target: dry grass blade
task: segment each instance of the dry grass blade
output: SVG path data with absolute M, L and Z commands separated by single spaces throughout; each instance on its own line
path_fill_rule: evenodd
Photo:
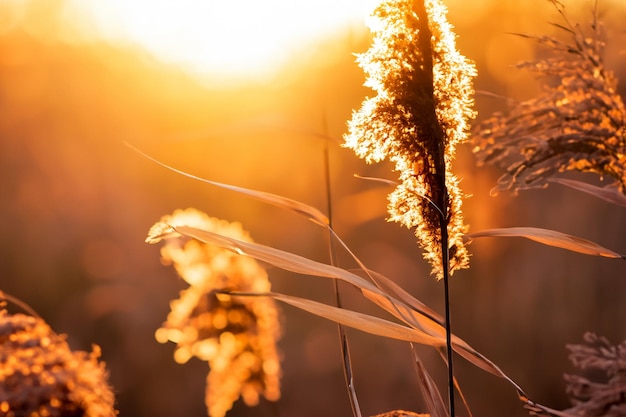
M 245 242 L 207 231 L 191 227 L 183 226 L 178 226 L 174 229 L 180 234 L 197 239 L 201 241 L 228 249 L 243 255 L 247 255 L 285 270 L 302 274 L 331 278 L 338 278 L 360 289 L 366 289 L 376 292 L 381 292 L 373 284 L 357 275 L 341 268 L 318 262 L 312 260 L 286 251 L 255 243 Z
M 481 237 L 523 237 L 546 245 L 560 248 L 583 254 L 618 259 L 626 259 L 626 256 L 603 247 L 589 240 L 552 230 L 532 227 L 514 227 L 510 228 L 503 228 L 489 229 L 466 235 L 470 239 Z
M 249 256 L 289 271 L 307 275 L 341 279 L 359 289 L 363 294 L 367 298 L 396 317 L 415 328 L 426 332 L 435 337 L 443 338 L 444 330 L 439 323 L 389 296 L 373 284 L 357 275 L 344 269 L 312 260 L 295 254 L 252 242 L 245 242 L 215 233 L 186 226 L 178 226 L 174 229 L 179 233 L 207 243 L 223 247 L 241 254 Z M 462 346 L 469 347 L 463 341 L 456 341 Z M 163 232 L 168 236 L 168 231 Z
M 366 176 L 362 176 L 357 174 L 354 174 L 355 179 L 356 178 L 374 182 L 378 182 L 389 186 L 396 186 L 398 185 L 397 181 L 390 180 L 382 178 Z
M 436 312 L 402 288 L 392 280 L 384 275 L 372 270 L 366 269 L 365 271 L 375 284 L 385 293 L 405 303 L 417 312 L 418 312 L 443 326 L 443 318 Z
M 382 294 L 364 289 L 362 292 L 364 296 L 397 318 L 403 321 L 410 326 L 425 332 L 431 336 L 438 337 L 444 340 L 446 332 L 445 327 L 432 318 L 418 311 L 413 310 L 403 303 L 393 298 L 386 294 Z M 453 350 L 470 362 L 476 366 L 496 376 L 506 379 L 519 390 L 521 389 L 494 364 L 460 338 L 452 334 L 451 341 Z
M 459 395 L 466 411 L 468 417 L 473 417 L 473 415 L 470 408 L 466 398 L 461 388 L 457 378 L 455 377 L 453 382 L 457 392 Z M 445 364 L 447 359 L 446 357 L 446 353 L 441 349 L 440 348 L 438 352 Z M 413 350 L 413 345 L 412 348 Z
M 416 328 L 428 332 L 431 336 L 442 337 L 445 332 L 442 326 L 431 318 L 409 307 L 403 303 L 394 299 L 373 284 L 357 275 L 344 269 L 312 260 L 295 254 L 252 242 L 245 242 L 215 233 L 195 228 L 184 226 L 178 226 L 174 229 L 180 234 L 197 239 L 206 243 L 213 244 L 260 260 L 289 271 L 307 275 L 341 279 L 359 289 L 365 297 L 404 322 Z M 461 346 L 468 347 L 464 342 L 458 341 Z
M 5 300 L 15 305 L 20 308 L 27 313 L 35 318 L 43 320 L 43 318 L 31 307 L 26 303 L 18 298 L 11 295 L 5 292 L 0 290 L 0 308 L 2 308 Z
M 387 412 L 380 414 L 378 414 L 370 417 L 431 417 L 427 414 L 420 414 L 409 411 L 403 410 L 394 410 L 392 411 Z
M 605 187 L 599 187 L 584 182 L 560 178 L 549 178 L 549 182 L 557 183 L 582 192 L 589 194 L 606 201 L 621 206 L 626 207 L 626 196 L 616 188 L 611 186 Z
M 179 233 L 207 243 L 216 245 L 276 266 L 285 270 L 302 274 L 330 278 L 338 278 L 354 286 L 362 292 L 364 296 L 410 326 L 409 332 L 416 332 L 410 337 L 415 338 L 418 333 L 423 340 L 428 340 L 432 342 L 431 346 L 445 346 L 445 329 L 431 318 L 411 308 L 400 301 L 393 298 L 368 281 L 344 269 L 317 262 L 301 256 L 266 246 L 254 243 L 244 242 L 214 233 L 186 226 L 178 226 L 175 230 Z M 458 337 L 452 336 L 452 348 L 461 356 L 476 366 L 511 383 L 519 392 L 523 392 L 521 388 L 493 363 Z M 163 230 L 163 236 L 172 236 L 171 230 Z M 159 236 L 152 236 L 154 240 Z
M 554 409 L 535 403 L 531 401 L 526 398 L 520 397 L 521 401 L 525 403 L 525 407 L 529 412 L 530 415 L 541 417 L 580 417 L 580 414 L 572 414 L 567 412 Z
M 445 342 L 443 339 L 431 336 L 416 329 L 411 328 L 374 316 L 350 310 L 329 305 L 308 299 L 273 292 L 267 293 L 235 293 L 228 293 L 234 296 L 261 296 L 265 295 L 318 316 L 355 329 L 368 333 L 379 336 L 436 347 L 442 346 Z
M 419 387 L 426 404 L 427 409 L 431 417 L 449 417 L 449 413 L 447 411 L 445 405 L 438 389 L 434 381 L 423 365 L 414 348 L 411 349 L 418 377 Z
M 311 206 L 298 201 L 274 194 L 261 191 L 254 190 L 213 181 L 196 176 L 177 169 L 157 160 L 141 151 L 127 142 L 126 145 L 144 157 L 157 164 L 169 170 L 195 180 L 218 187 L 237 192 L 275 206 L 289 210 L 305 216 L 312 221 L 321 225 L 327 227 L 329 223 L 329 219 L 319 210 Z

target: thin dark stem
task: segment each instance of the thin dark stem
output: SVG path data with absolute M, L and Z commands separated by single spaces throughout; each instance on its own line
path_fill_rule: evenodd
M 446 347 L 446 354 L 448 366 L 448 383 L 450 416 L 455 417 L 454 392 L 454 380 L 453 357 L 453 352 L 451 340 L 450 304 L 449 285 L 449 258 L 448 241 L 447 224 L 443 220 L 441 229 L 442 245 L 443 280 L 444 288 L 445 310 Z
M 349 395 L 352 412 L 354 417 L 361 417 L 361 413 L 354 385 L 354 380 L 352 370 L 351 360 L 347 336 L 344 327 L 339 323 L 338 328 L 342 357 L 342 363 L 344 372 L 344 376 Z M 324 142 L 324 164 L 325 182 L 327 205 L 327 214 L 329 221 L 329 249 L 330 265 L 336 265 L 336 253 L 332 230 L 333 225 L 331 189 L 330 168 L 330 161 L 328 141 Z M 337 307 L 341 308 L 342 304 L 339 289 L 339 279 L 333 279 L 333 286 L 335 297 L 335 303 Z
M 445 309 L 446 348 L 448 368 L 448 378 L 449 412 L 451 417 L 455 417 L 453 356 L 451 340 L 449 282 L 450 268 L 448 226 L 449 215 L 448 210 L 448 195 L 446 181 L 446 152 L 444 140 L 445 134 L 437 116 L 436 105 L 436 99 L 434 95 L 433 60 L 434 56 L 432 42 L 433 35 L 429 27 L 429 18 L 424 0 L 413 0 L 413 9 L 418 18 L 417 27 L 420 33 L 418 40 L 418 47 L 423 59 L 423 68 L 417 74 L 419 94 L 429 110 L 420 114 L 424 119 L 422 125 L 422 136 L 428 139 L 428 143 L 433 144 L 436 148 L 433 155 L 434 171 L 434 184 L 429 201 L 437 210 L 439 217 L 439 226 L 441 237 L 441 251 L 444 287 Z
M 41 316 L 32 308 L 27 304 L 19 299 L 4 292 L 0 290 L 0 310 L 2 306 L 1 302 L 5 300 L 9 302 L 14 304 L 32 316 L 41 319 Z

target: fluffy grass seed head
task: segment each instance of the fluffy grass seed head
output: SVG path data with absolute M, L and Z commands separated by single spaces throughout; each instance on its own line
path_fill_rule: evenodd
M 604 46 L 602 28 L 595 14 L 590 33 L 585 33 L 580 26 L 570 24 L 560 3 L 552 1 L 564 20 L 564 24 L 557 26 L 567 35 L 564 40 L 549 36 L 530 37 L 550 48 L 551 56 L 538 61 L 521 63 L 518 67 L 538 73 L 542 80 L 542 92 L 536 97 L 515 104 L 506 112 L 498 112 L 477 127 L 474 150 L 479 162 L 498 165 L 506 169 L 492 193 L 507 190 L 516 191 L 547 186 L 549 178 L 567 171 L 589 172 L 614 179 L 618 188 L 624 193 L 626 185 L 626 110 L 622 99 L 617 90 L 617 80 L 613 72 L 606 68 L 603 61 Z
M 585 344 L 569 345 L 570 359 L 575 366 L 590 373 L 598 373 L 606 375 L 604 381 L 591 380 L 580 375 L 566 375 L 567 391 L 575 406 L 567 411 L 573 415 L 585 417 L 622 417 L 626 415 L 626 340 L 616 346 L 609 342 L 606 338 L 598 336 L 592 333 L 587 333 L 584 337 Z
M 274 301 L 268 297 L 234 297 L 214 292 L 220 290 L 244 292 L 269 292 L 270 284 L 266 272 L 254 259 L 194 240 L 178 237 L 172 233 L 161 250 L 162 260 L 165 264 L 172 264 L 178 273 L 190 286 L 182 291 L 179 298 L 171 302 L 171 311 L 162 327 L 156 331 L 156 340 L 162 343 L 169 341 L 177 344 L 174 358 L 179 363 L 184 363 L 194 356 L 209 363 L 210 369 L 208 374 L 205 400 L 210 417 L 223 417 L 240 396 L 248 406 L 256 405 L 261 395 L 272 402 L 280 398 L 280 362 L 276 344 L 280 334 L 279 313 Z M 238 223 L 231 223 L 211 217 L 194 209 L 176 210 L 172 215 L 163 217 L 150 231 L 147 241 L 155 244 L 164 231 L 173 231 L 172 226 L 189 226 L 245 241 L 251 241 L 250 237 Z
M 9 417 L 28 416 L 71 417 L 115 417 L 117 413 L 114 408 L 115 396 L 108 384 L 108 375 L 103 362 L 99 362 L 100 350 L 96 345 L 91 353 L 71 350 L 66 341 L 65 336 L 56 334 L 42 319 L 22 314 L 10 314 L 0 306 L 0 415 Z
M 394 163 L 402 183 L 390 194 L 388 209 L 390 219 L 414 230 L 427 258 L 439 279 L 443 276 L 441 245 L 441 227 L 447 227 L 450 253 L 450 272 L 467 267 L 469 262 L 469 256 L 463 241 L 465 229 L 461 210 L 462 196 L 457 179 L 450 169 L 456 146 L 467 139 L 470 120 L 474 117 L 472 81 L 476 74 L 474 64 L 456 50 L 454 33 L 446 18 L 446 9 L 440 0 L 384 0 L 373 12 L 369 25 L 374 35 L 373 44 L 368 51 L 358 56 L 357 61 L 367 76 L 365 84 L 377 93 L 375 97 L 367 98 L 349 122 L 344 146 L 353 149 L 358 156 L 370 163 L 388 159 Z

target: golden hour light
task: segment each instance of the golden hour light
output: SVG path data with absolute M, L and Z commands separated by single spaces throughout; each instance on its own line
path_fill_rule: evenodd
M 626 417 L 626 104 L 626 0 L 0 0 L 0 417 L 82 416 L 87 417 L 428 417 Z
M 164 61 L 177 64 L 198 75 L 205 76 L 218 76 L 223 79 L 262 79 L 274 74 L 288 61 L 321 38 L 325 38 L 350 25 L 361 22 L 374 1 L 352 0 L 303 2 L 290 0 L 246 1 L 185 0 L 181 1 L 70 0 L 67 6 L 67 15 L 74 22 L 79 22 L 80 28 L 87 36 L 140 46 Z

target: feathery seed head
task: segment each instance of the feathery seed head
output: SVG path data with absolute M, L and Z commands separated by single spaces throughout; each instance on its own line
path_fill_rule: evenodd
M 101 351 L 96 345 L 91 353 L 70 350 L 64 335 L 57 335 L 42 319 L 22 314 L 10 314 L 0 307 L 0 414 L 7 417 L 29 416 L 72 417 L 76 416 L 95 417 L 115 417 L 117 413 L 114 408 L 115 397 L 107 382 L 108 376 L 104 363 L 97 361 Z
M 626 185 L 626 110 L 622 99 L 617 90 L 617 80 L 614 74 L 605 67 L 603 60 L 602 28 L 594 15 L 591 35 L 586 34 L 578 25 L 572 25 L 568 20 L 561 4 L 553 2 L 566 24 L 558 26 L 570 37 L 565 40 L 547 36 L 529 37 L 550 48 L 553 56 L 539 61 L 521 63 L 518 67 L 538 73 L 543 78 L 542 92 L 539 96 L 516 104 L 506 113 L 498 112 L 479 126 L 475 138 L 475 152 L 480 162 L 499 165 L 507 169 L 492 193 L 510 189 L 514 191 L 547 186 L 549 178 L 566 171 L 591 172 L 614 179 L 617 187 L 624 193 Z
M 176 211 L 170 216 L 165 216 L 150 229 L 148 241 L 155 244 L 165 235 L 166 243 L 161 250 L 162 260 L 165 264 L 173 264 L 177 272 L 191 286 L 180 293 L 180 298 L 171 302 L 171 311 L 162 327 L 155 334 L 157 341 L 164 343 L 171 341 L 177 344 L 174 358 L 179 363 L 184 363 L 194 356 L 209 363 L 210 370 L 207 376 L 206 401 L 209 417 L 223 417 L 240 396 L 248 406 L 257 405 L 260 395 L 274 402 L 280 397 L 280 362 L 276 344 L 280 335 L 279 314 L 274 301 L 267 297 L 235 297 L 215 291 L 224 290 L 244 292 L 269 292 L 270 284 L 266 272 L 254 259 L 191 239 L 178 238 L 172 227 L 184 225 L 220 234 L 229 237 L 250 242 L 250 237 L 238 223 L 231 223 L 211 217 L 194 209 Z
M 468 266 L 469 256 L 462 239 L 465 230 L 461 210 L 462 195 L 457 180 L 450 169 L 457 145 L 467 139 L 469 120 L 474 117 L 472 80 L 476 73 L 473 63 L 456 51 L 455 36 L 446 18 L 446 10 L 440 0 L 387 0 L 381 2 L 372 15 L 369 25 L 374 34 L 373 46 L 366 52 L 358 56 L 357 61 L 367 75 L 366 85 L 378 93 L 375 97 L 366 99 L 350 120 L 344 146 L 353 149 L 357 155 L 370 163 L 388 159 L 394 163 L 402 182 L 389 197 L 389 219 L 416 230 L 416 234 L 435 273 L 440 279 L 443 275 L 441 244 L 441 227 L 447 228 L 451 261 L 450 272 Z
M 603 417 L 620 417 L 626 415 L 626 340 L 616 346 L 609 342 L 606 338 L 598 336 L 592 333 L 588 333 L 584 335 L 585 344 L 569 345 L 570 359 L 574 365 L 583 370 L 600 372 L 606 375 L 605 381 L 592 381 L 582 376 L 574 375 L 566 375 L 567 391 L 574 403 L 573 409 L 565 410 L 573 415 L 588 417 L 594 416 Z

